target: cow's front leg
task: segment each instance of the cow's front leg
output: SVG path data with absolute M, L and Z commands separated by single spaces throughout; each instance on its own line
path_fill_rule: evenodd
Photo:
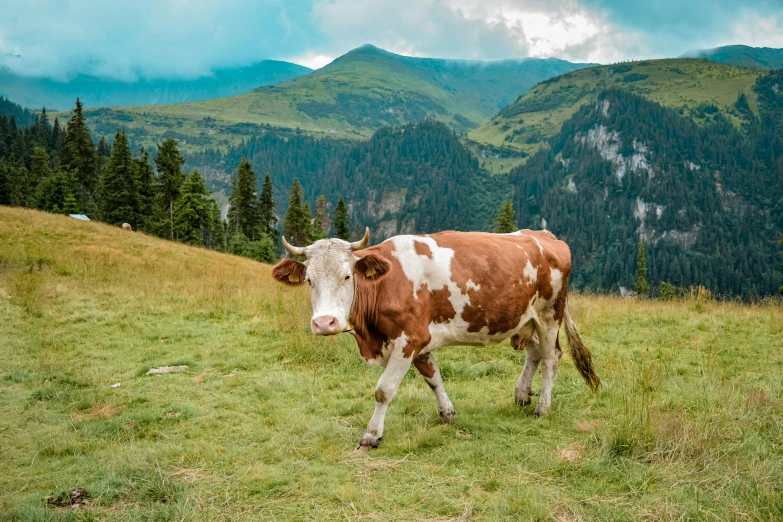
M 430 352 L 419 356 L 414 360 L 414 364 L 432 390 L 435 394 L 438 406 L 439 414 L 441 423 L 448 424 L 453 423 L 455 411 L 451 402 L 447 395 L 444 387 L 439 369 L 433 356 Z
M 373 415 L 364 434 L 361 438 L 356 448 L 357 451 L 376 448 L 383 435 L 385 416 L 390 402 L 395 395 L 403 378 L 411 366 L 412 357 L 405 357 L 403 350 L 404 346 L 398 346 L 405 343 L 395 343 L 386 365 L 385 370 L 378 382 L 375 391 L 376 407 Z

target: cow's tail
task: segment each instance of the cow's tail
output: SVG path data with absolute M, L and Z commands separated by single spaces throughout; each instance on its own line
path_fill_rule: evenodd
M 600 386 L 601 382 L 594 369 L 591 354 L 581 338 L 571 317 L 568 305 L 568 301 L 566 298 L 564 317 L 565 328 L 571 355 L 575 365 L 589 387 L 595 392 Z

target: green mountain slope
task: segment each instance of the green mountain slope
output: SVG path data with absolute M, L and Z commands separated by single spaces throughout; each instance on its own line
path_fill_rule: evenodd
M 278 83 L 311 72 L 309 68 L 283 61 L 265 60 L 246 67 L 226 68 L 215 70 L 212 75 L 193 79 L 140 79 L 134 82 L 128 82 L 81 75 L 67 81 L 58 81 L 46 78 L 36 78 L 20 76 L 5 69 L 0 69 L 0 93 L 24 106 L 29 107 L 65 110 L 72 106 L 78 96 L 88 107 L 168 104 L 204 100 L 241 94 L 263 85 Z
M 601 91 L 614 87 L 639 95 L 702 122 L 715 109 L 739 125 L 739 119 L 733 106 L 740 93 L 746 93 L 751 108 L 756 112 L 756 96 L 751 87 L 762 71 L 734 67 L 697 59 L 652 60 L 595 67 L 571 72 L 542 82 L 512 104 L 503 109 L 488 123 L 469 133 L 469 138 L 478 144 L 485 157 L 519 154 L 518 158 L 535 152 L 550 138 L 559 132 L 562 124 L 584 104 L 594 102 Z
M 761 48 L 742 45 L 732 45 L 712 49 L 691 51 L 682 56 L 685 57 L 691 57 L 704 58 L 713 61 L 735 66 L 758 69 L 776 69 L 783 68 L 783 49 L 768 48 L 766 47 Z
M 88 118 L 98 134 L 110 134 L 118 127 L 126 127 L 136 140 L 151 144 L 165 134 L 185 141 L 185 148 L 235 144 L 240 138 L 261 133 L 267 126 L 294 129 L 340 137 L 369 137 L 375 129 L 385 125 L 397 125 L 432 118 L 445 122 L 458 131 L 466 131 L 488 120 L 498 109 L 543 79 L 584 66 L 554 59 L 531 59 L 494 62 L 476 62 L 402 57 L 371 46 L 363 46 L 339 58 L 327 66 L 310 74 L 272 86 L 263 87 L 242 95 L 194 103 L 148 107 L 126 107 L 90 111 Z

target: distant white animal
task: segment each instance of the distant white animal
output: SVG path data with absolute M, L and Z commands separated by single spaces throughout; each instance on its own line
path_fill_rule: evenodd
M 123 223 L 120 227 L 124 230 L 133 231 L 132 226 L 128 223 Z

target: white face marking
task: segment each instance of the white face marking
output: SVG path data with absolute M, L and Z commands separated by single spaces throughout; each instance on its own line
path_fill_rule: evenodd
M 528 284 L 533 285 L 536 283 L 537 279 L 538 268 L 534 267 L 531 263 L 529 259 L 528 259 L 527 263 L 524 268 L 523 272 L 528 282 Z
M 336 320 L 339 331 L 344 331 L 349 328 L 348 322 L 354 297 L 354 277 L 353 270 L 356 260 L 351 251 L 350 243 L 339 239 L 324 239 L 316 242 L 306 248 L 306 278 L 309 288 L 310 297 L 313 313 L 312 319 L 323 317 L 332 317 Z

